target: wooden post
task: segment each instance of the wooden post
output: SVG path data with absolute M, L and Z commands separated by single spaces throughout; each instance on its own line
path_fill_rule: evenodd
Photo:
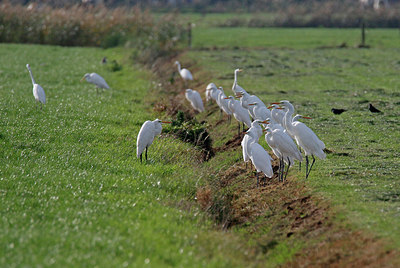
M 361 39 L 362 37 L 361 42 L 361 47 L 365 47 L 365 22 L 362 22 L 361 29 Z
M 192 42 L 192 35 L 191 22 L 189 22 L 188 25 L 188 47 L 191 48 Z

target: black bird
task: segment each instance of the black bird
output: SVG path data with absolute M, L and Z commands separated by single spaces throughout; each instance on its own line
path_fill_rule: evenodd
M 371 112 L 376 113 L 381 113 L 381 111 L 376 108 L 371 104 L 369 104 L 369 107 L 368 107 Z
M 105 57 L 104 56 L 101 62 L 102 64 L 106 64 L 107 62 L 107 58 Z
M 334 114 L 338 114 L 337 115 L 342 113 L 348 110 L 344 109 L 340 109 L 332 108 L 331 110 Z

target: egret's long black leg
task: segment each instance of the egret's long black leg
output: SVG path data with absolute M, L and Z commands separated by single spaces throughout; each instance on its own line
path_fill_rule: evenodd
M 299 161 L 299 171 L 301 171 L 301 161 Z M 302 153 L 301 149 L 302 148 L 298 147 L 300 154 Z
M 257 184 L 257 188 L 259 188 L 259 176 L 258 172 L 256 172 Z
M 284 182 L 286 180 L 288 173 L 289 168 L 291 164 L 289 157 L 288 158 L 288 164 L 285 177 L 284 178 Z
M 148 159 L 147 155 L 148 147 L 146 147 L 145 152 L 145 156 L 146 162 Z
M 310 173 L 314 163 L 315 163 L 315 159 L 313 155 L 312 156 L 313 160 L 309 170 L 307 174 L 306 173 L 306 177 L 307 179 Z
M 142 154 L 140 154 L 140 161 L 142 164 Z
M 285 181 L 284 180 L 285 167 L 285 163 L 283 157 L 282 159 L 281 162 L 282 160 L 282 165 L 281 178 L 281 182 Z
M 240 122 L 238 122 L 238 135 L 240 135 Z
M 309 161 L 308 160 L 308 156 L 306 156 L 306 180 L 308 176 L 308 167 Z
M 242 122 L 242 127 L 244 133 L 245 128 L 245 124 L 243 123 Z
M 224 118 L 223 117 L 223 112 L 221 108 L 220 113 L 220 119 Z

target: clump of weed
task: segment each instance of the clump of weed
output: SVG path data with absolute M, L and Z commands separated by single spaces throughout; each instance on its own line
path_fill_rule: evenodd
M 212 147 L 212 140 L 206 128 L 205 122 L 199 122 L 194 118 L 192 118 L 188 115 L 181 111 L 178 111 L 177 115 L 175 120 L 172 120 L 172 124 L 170 129 L 165 132 L 171 133 L 183 141 L 188 142 L 192 144 L 198 148 L 203 151 L 203 160 L 206 161 L 210 159 L 214 154 Z

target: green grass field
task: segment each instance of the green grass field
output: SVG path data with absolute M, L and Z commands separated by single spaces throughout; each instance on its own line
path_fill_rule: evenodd
M 151 85 L 149 74 L 136 68 L 132 68 L 126 51 L 117 49 L 104 51 L 99 49 L 20 45 L 0 45 L 1 62 L 0 67 L 1 92 L 0 119 L 0 200 L 1 222 L 0 238 L 1 244 L 0 267 L 50 266 L 91 267 L 97 266 L 108 267 L 126 266 L 143 267 L 146 263 L 153 267 L 168 266 L 179 266 L 186 267 L 203 265 L 218 266 L 243 266 L 249 258 L 243 253 L 247 245 L 237 236 L 217 232 L 210 221 L 189 200 L 194 198 L 197 177 L 193 175 L 195 171 L 191 165 L 197 161 L 196 151 L 190 146 L 167 137 L 157 138 L 149 151 L 150 162 L 141 165 L 136 158 L 136 136 L 144 120 L 153 119 L 152 110 L 144 100 Z M 95 71 L 106 79 L 113 90 L 97 94 L 93 85 L 79 82 L 84 73 Z M 35 103 L 26 63 L 30 63 L 36 80 L 45 90 L 48 102 L 42 111 Z M 99 63 L 103 56 L 117 60 L 124 65 L 122 71 L 112 72 Z
M 314 118 L 306 122 L 325 143 L 332 152 L 325 161 L 318 160 L 309 180 L 316 193 L 330 199 L 345 218 L 357 228 L 365 229 L 372 234 L 388 239 L 393 247 L 400 248 L 400 204 L 400 186 L 399 181 L 400 169 L 399 144 L 400 136 L 398 120 L 400 113 L 400 80 L 399 35 L 397 30 L 368 30 L 367 43 L 373 48 L 367 49 L 358 49 L 353 47 L 359 43 L 356 29 L 267 29 L 221 28 L 210 27 L 204 30 L 198 28 L 198 34 L 194 31 L 194 50 L 187 53 L 186 57 L 213 74 L 212 82 L 224 87 L 229 95 L 233 80 L 233 69 L 240 68 L 244 69 L 239 78 L 239 84 L 250 92 L 257 95 L 266 103 L 287 99 L 294 103 L 296 112 Z M 368 111 L 368 103 L 372 103 L 384 112 L 381 114 L 374 114 Z M 331 107 L 349 109 L 345 113 L 339 116 L 330 112 Z M 231 126 L 232 134 L 226 134 L 219 144 L 230 139 L 236 126 Z M 347 42 L 350 48 L 328 48 Z M 293 170 L 292 174 L 302 177 L 305 176 Z M 215 46 L 220 49 L 203 50 Z
M 155 117 L 148 94 L 158 84 L 151 82 L 152 76 L 138 66 L 132 67 L 128 51 L 122 49 L 104 50 L 89 48 L 65 48 L 49 46 L 1 45 L 0 49 L 1 60 L 0 67 L 0 125 L 0 179 L 1 241 L 0 266 L 5 267 L 38 266 L 116 266 L 141 267 L 147 264 L 154 267 L 167 266 L 191 267 L 196 266 L 224 267 L 271 266 L 284 263 L 304 246 L 304 241 L 284 241 L 266 254 L 260 251 L 248 229 L 242 228 L 221 232 L 193 201 L 198 186 L 241 159 L 241 151 L 220 153 L 211 162 L 199 163 L 199 151 L 164 134 L 156 139 L 149 151 L 150 161 L 141 165 L 136 158 L 136 136 L 143 122 Z M 217 28 L 200 21 L 193 33 L 193 49 L 182 56 L 188 61 L 195 62 L 197 69 L 207 70 L 212 82 L 223 86 L 229 94 L 235 68 L 244 68 L 238 83 L 251 93 L 256 94 L 267 103 L 287 99 L 293 102 L 298 113 L 315 118 L 307 123 L 325 143 L 330 152 L 326 161 L 318 160 L 308 181 L 314 192 L 333 203 L 340 216 L 351 227 L 388 240 L 388 248 L 400 248 L 400 183 L 399 130 L 400 80 L 399 35 L 397 30 L 369 30 L 366 40 L 372 49 L 353 49 L 359 42 L 359 30 L 321 29 L 271 29 Z M 36 80 L 45 89 L 48 102 L 42 111 L 35 103 L 26 63 L 30 63 Z M 95 71 L 105 78 L 113 90 L 97 94 L 93 85 L 79 82 L 84 73 Z M 235 134 L 237 124 L 220 124 L 211 131 L 215 147 L 222 145 Z M 99 63 L 104 55 L 123 64 L 123 70 L 114 72 Z M 369 102 L 381 109 L 384 114 L 371 114 L 366 107 Z M 349 109 L 346 113 L 336 117 L 329 111 L 332 107 Z M 199 114 L 198 119 L 216 122 L 220 114 L 214 113 L 210 118 Z M 301 179 L 304 175 L 294 169 L 289 173 Z M 333 48 L 345 42 L 349 48 Z M 264 226 L 266 234 L 270 227 Z

